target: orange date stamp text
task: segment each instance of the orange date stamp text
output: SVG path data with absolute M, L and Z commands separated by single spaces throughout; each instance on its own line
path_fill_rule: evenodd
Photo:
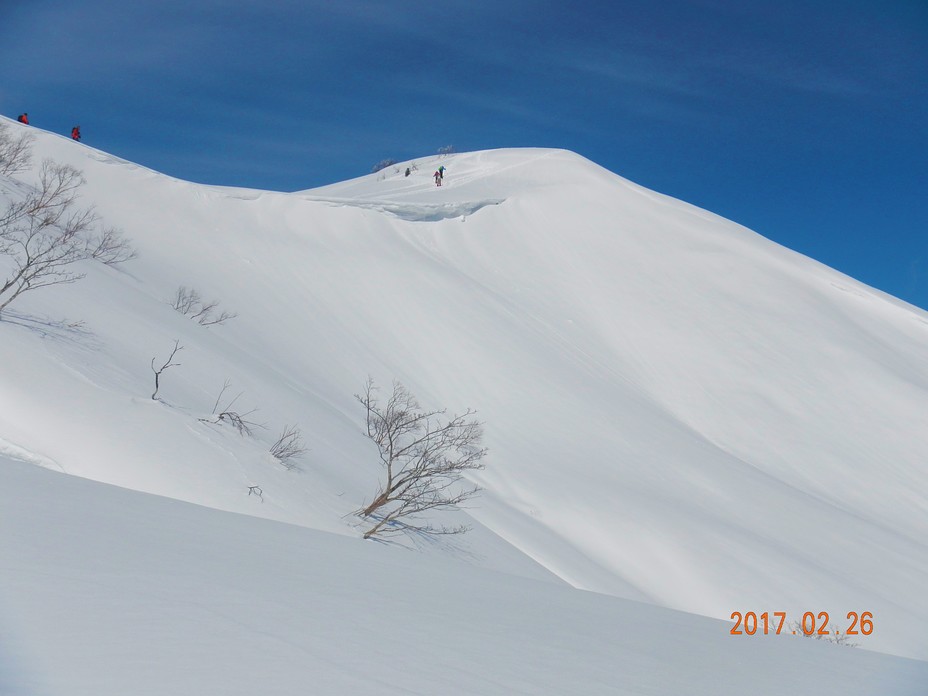
M 764 612 L 759 614 L 753 611 L 743 612 L 731 612 L 731 619 L 736 623 L 730 630 L 730 635 L 741 635 L 770 634 L 779 635 L 789 633 L 796 635 L 814 636 L 871 635 L 874 629 L 872 612 L 848 612 L 846 616 L 847 622 L 843 627 L 830 623 L 830 614 L 825 611 L 816 613 L 809 611 L 803 614 L 801 622 L 787 624 L 786 620 L 787 616 L 786 612 Z

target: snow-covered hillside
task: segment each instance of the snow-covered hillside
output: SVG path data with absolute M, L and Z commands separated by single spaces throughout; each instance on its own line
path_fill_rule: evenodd
M 730 636 L 725 622 L 479 569 L 458 560 L 433 558 L 303 528 L 220 512 L 66 476 L 0 457 L 0 474 L 8 502 L 0 508 L 0 616 L 0 692 L 7 696 L 239 696 L 301 694 L 340 696 L 357 693 L 485 696 L 603 694 L 679 696 L 814 694 L 921 696 L 928 681 L 928 663 L 827 645 L 816 641 L 772 636 L 743 640 Z
M 68 473 L 223 510 L 270 518 L 345 536 L 358 536 L 351 513 L 375 493 L 380 470 L 373 447 L 361 434 L 363 412 L 353 396 L 370 376 L 385 387 L 398 378 L 429 408 L 477 409 L 486 426 L 487 468 L 473 479 L 486 490 L 462 515 L 476 528 L 452 547 L 429 545 L 427 551 L 505 572 L 724 619 L 736 611 L 828 612 L 842 629 L 848 612 L 873 612 L 875 628 L 865 648 L 928 659 L 926 578 L 928 574 L 928 315 L 705 211 L 643 189 L 568 151 L 500 150 L 421 159 L 409 178 L 391 169 L 341 184 L 289 194 L 196 185 L 173 179 L 57 136 L 36 131 L 35 160 L 50 157 L 85 172 L 84 202 L 93 203 L 107 223 L 121 227 L 140 255 L 117 269 L 88 264 L 84 281 L 25 294 L 0 321 L 0 454 Z M 240 407 L 269 427 L 245 439 L 231 429 L 202 423 L 227 379 Z M 204 327 L 176 312 L 169 303 L 179 286 L 191 287 L 239 316 L 219 326 Z M 310 449 L 300 472 L 286 471 L 266 452 L 284 425 L 298 423 Z M 162 364 L 177 340 L 182 347 L 154 402 L 151 361 Z M 440 163 L 448 169 L 441 188 L 430 177 Z M 264 500 L 248 493 L 257 484 Z

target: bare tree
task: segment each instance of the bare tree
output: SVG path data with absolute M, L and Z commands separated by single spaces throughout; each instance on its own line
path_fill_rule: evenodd
M 270 453 L 288 470 L 295 470 L 299 468 L 295 460 L 301 457 L 307 450 L 304 445 L 300 429 L 295 425 L 291 426 L 286 426 L 277 440 L 270 448 Z
M 199 418 L 201 422 L 218 424 L 225 423 L 232 425 L 242 436 L 252 436 L 255 428 L 264 428 L 265 426 L 247 418 L 258 409 L 252 409 L 244 413 L 233 410 L 234 403 L 245 393 L 241 392 L 223 405 L 223 396 L 231 384 L 230 380 L 226 380 L 217 398 L 212 411 L 213 418 Z
M 0 175 L 8 176 L 28 168 L 31 162 L 31 145 L 34 139 L 33 135 L 24 130 L 15 136 L 10 127 L 4 124 L 0 124 Z
M 41 166 L 38 186 L 21 200 L 10 202 L 0 217 L 0 256 L 8 257 L 13 264 L 8 277 L 0 283 L 0 312 L 23 293 L 43 287 L 74 282 L 86 275 L 74 270 L 74 263 L 85 260 L 95 260 L 108 264 L 117 264 L 132 259 L 135 254 L 119 232 L 111 228 L 100 228 L 99 219 L 93 208 L 82 208 L 77 205 L 78 189 L 85 183 L 82 174 L 73 167 L 46 160 Z
M 198 292 L 194 289 L 181 286 L 177 289 L 171 305 L 179 312 L 195 320 L 202 325 L 207 326 L 221 324 L 228 320 L 236 317 L 237 313 L 225 311 L 216 312 L 220 301 L 216 300 L 208 302 L 203 302 Z
M 179 346 L 179 341 L 175 340 L 174 348 L 169 356 L 160 369 L 155 370 L 155 357 L 152 358 L 151 363 L 151 368 L 154 374 L 155 385 L 155 389 L 151 397 L 155 401 L 160 387 L 160 376 L 164 371 L 173 366 L 178 366 L 181 364 L 171 362 L 176 354 L 181 350 L 183 350 L 183 346 Z
M 368 380 L 364 393 L 355 397 L 366 410 L 366 434 L 377 446 L 385 475 L 372 502 L 356 513 L 374 524 L 362 534 L 365 539 L 399 533 L 454 534 L 468 531 L 466 526 L 444 527 L 421 521 L 421 515 L 431 510 L 454 508 L 473 496 L 480 488 L 462 484 L 463 472 L 485 468 L 482 460 L 488 450 L 481 446 L 483 431 L 480 423 L 470 418 L 476 413 L 470 410 L 444 421 L 445 410 L 425 411 L 403 385 L 395 381 L 392 393 L 384 405 L 379 402 L 373 380 Z

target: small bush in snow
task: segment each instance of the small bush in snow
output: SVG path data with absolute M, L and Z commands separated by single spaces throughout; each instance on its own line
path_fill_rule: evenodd
M 175 310 L 205 326 L 222 324 L 226 321 L 236 317 L 237 313 L 225 311 L 218 311 L 219 300 L 215 300 L 208 302 L 203 302 L 198 292 L 194 289 L 180 286 L 177 290 L 171 304 Z
M 482 424 L 470 418 L 475 412 L 468 410 L 447 420 L 443 418 L 445 410 L 425 411 L 402 384 L 394 381 L 392 393 L 385 403 L 380 403 L 373 381 L 368 379 L 365 392 L 355 397 L 366 411 L 366 434 L 377 446 L 380 460 L 384 470 L 384 477 L 372 502 L 356 513 L 373 524 L 364 533 L 364 538 L 410 532 L 430 534 L 457 534 L 468 530 L 466 526 L 451 527 L 437 526 L 420 520 L 421 515 L 430 511 L 457 507 L 476 493 L 480 488 L 461 483 L 465 471 L 485 468 L 481 461 L 488 451 L 481 446 Z
M 288 470 L 295 470 L 299 468 L 296 460 L 307 452 L 302 439 L 302 434 L 299 428 L 295 425 L 291 426 L 286 426 L 277 440 L 270 448 L 270 454 L 274 457 Z
M 244 413 L 233 410 L 233 406 L 243 393 L 242 391 L 223 406 L 223 397 L 231 382 L 227 379 L 217 398 L 211 413 L 212 418 L 200 418 L 199 421 L 216 424 L 229 424 L 243 436 L 252 436 L 255 428 L 264 428 L 265 426 L 247 418 L 258 410 L 252 409 Z

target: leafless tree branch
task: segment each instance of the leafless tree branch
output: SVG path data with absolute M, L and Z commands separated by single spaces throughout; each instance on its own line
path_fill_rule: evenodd
M 160 376 L 164 371 L 173 366 L 179 366 L 179 363 L 173 363 L 172 361 L 174 357 L 184 347 L 179 345 L 179 341 L 175 339 L 174 347 L 171 353 L 160 369 L 155 370 L 155 357 L 152 358 L 151 363 L 151 368 L 154 374 L 155 385 L 155 389 L 151 397 L 155 401 L 160 387 Z
M 86 275 L 73 269 L 75 263 L 85 260 L 97 260 L 111 265 L 130 260 L 135 254 L 119 232 L 111 228 L 99 229 L 99 218 L 93 208 L 77 207 L 78 189 L 85 183 L 82 174 L 73 167 L 45 160 L 40 168 L 39 181 L 34 189 L 22 199 L 10 201 L 0 217 L 0 255 L 10 258 L 12 267 L 6 279 L 0 282 L 0 312 L 23 293 L 43 287 L 74 282 Z

